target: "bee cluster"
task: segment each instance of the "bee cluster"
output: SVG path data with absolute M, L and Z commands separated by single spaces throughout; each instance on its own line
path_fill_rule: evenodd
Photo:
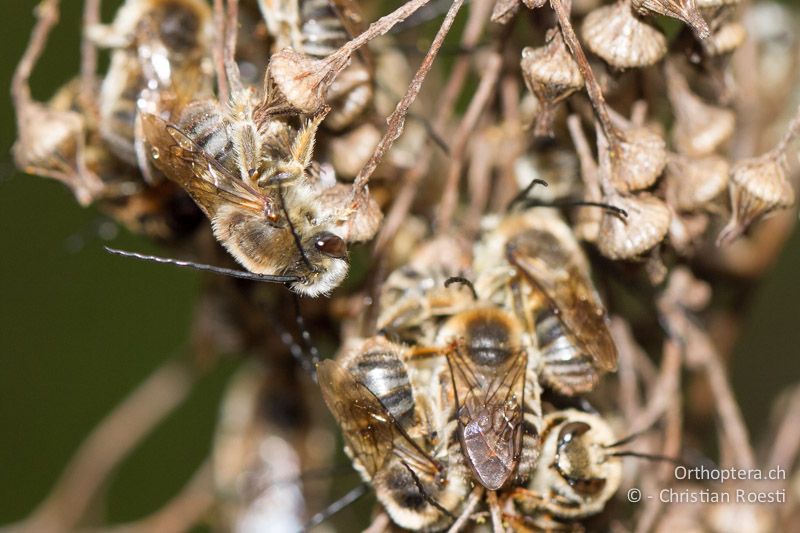
M 319 394 L 338 424 L 347 456 L 379 502 L 371 530 L 456 531 L 490 527 L 495 531 L 603 530 L 638 520 L 638 530 L 666 528 L 674 517 L 649 501 L 638 515 L 621 504 L 620 489 L 670 482 L 656 467 L 623 464 L 623 456 L 676 460 L 682 454 L 682 370 L 707 373 L 724 459 L 746 469 L 757 465 L 711 334 L 700 324 L 711 312 L 715 273 L 756 278 L 790 229 L 786 215 L 795 202 L 795 177 L 787 158 L 800 128 L 800 111 L 789 117 L 800 59 L 791 13 L 775 4 L 743 6 L 737 0 L 471 0 L 458 44 L 449 35 L 465 1 L 357 2 L 344 0 L 124 0 L 110 24 L 100 22 L 100 0 L 85 0 L 80 74 L 46 102 L 33 101 L 28 81 L 58 20 L 59 0 L 41 0 L 30 42 L 12 80 L 19 135 L 13 151 L 19 169 L 63 182 L 83 207 L 91 204 L 121 224 L 189 259 L 170 259 L 114 250 L 118 254 L 228 274 L 207 282 L 195 319 L 194 365 L 205 367 L 221 352 L 251 352 L 259 364 L 245 366 L 225 399 L 211 460 L 214 495 L 198 513 L 217 507 L 214 523 L 222 529 L 289 531 L 320 523 L 330 512 L 309 519 L 306 507 L 320 496 L 300 482 L 303 471 L 329 464 L 331 451 Z M 353 259 L 357 274 L 344 288 L 354 243 L 373 242 L 370 261 Z M 321 361 L 313 340 L 317 333 L 338 343 L 337 356 Z M 762 225 L 775 234 L 762 251 L 754 223 L 775 215 Z M 757 530 L 769 531 L 777 517 L 758 518 Z M 645 354 L 663 348 L 658 369 Z M 700 512 L 693 525 L 715 529 Z M 432 40 L 426 23 L 442 19 Z M 455 45 L 452 62 L 436 58 Z M 97 72 L 103 54 L 109 57 L 105 73 Z M 284 309 L 297 303 L 295 318 Z M 472 73 L 478 84 L 466 91 Z

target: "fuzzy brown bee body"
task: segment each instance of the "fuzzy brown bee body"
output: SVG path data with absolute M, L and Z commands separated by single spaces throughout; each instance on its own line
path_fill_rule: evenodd
M 448 346 L 446 353 L 453 388 L 459 439 L 464 457 L 476 480 L 488 490 L 498 490 L 514 479 L 526 479 L 538 458 L 538 439 L 541 411 L 535 375 L 527 393 L 526 388 L 529 375 L 527 351 L 522 348 L 522 329 L 513 316 L 496 307 L 479 307 L 454 316 L 444 324 L 439 334 L 439 343 Z
M 415 374 L 414 362 L 407 362 L 405 348 L 375 336 L 337 361 L 327 360 L 318 365 L 319 381 L 326 403 L 341 427 L 347 446 L 346 450 L 364 479 L 371 483 L 379 500 L 395 523 L 410 530 L 437 530 L 447 525 L 462 505 L 469 491 L 469 476 L 463 464 L 459 462 L 458 443 L 441 391 L 433 382 L 425 387 Z
M 481 253 L 475 253 L 488 261 L 481 268 L 502 270 L 510 265 L 515 272 L 504 271 L 505 276 L 518 276 L 525 284 L 525 313 L 530 315 L 541 358 L 539 372 L 544 383 L 563 394 L 574 395 L 592 390 L 603 372 L 612 371 L 616 366 L 616 348 L 608 330 L 606 314 L 589 276 L 588 262 L 568 226 L 552 210 L 534 209 L 521 215 L 509 217 L 499 222 L 485 239 Z M 496 257 L 506 257 L 499 263 Z
M 320 115 L 298 130 L 283 122 L 262 117 L 259 112 L 269 113 L 267 100 L 257 101 L 252 91 L 241 88 L 233 93 L 231 105 L 224 107 L 213 101 L 196 102 L 186 107 L 173 125 L 153 114 L 142 114 L 143 129 L 154 164 L 169 178 L 181 185 L 210 219 L 215 236 L 238 262 L 254 273 L 275 276 L 292 276 L 298 278 L 291 285 L 294 290 L 310 296 L 327 294 L 341 282 L 348 269 L 345 233 L 336 225 L 349 214 L 338 205 L 326 205 L 318 200 L 325 190 L 334 184 L 323 184 L 320 177 L 309 172 L 316 130 L 324 115 Z
M 93 36 L 99 44 L 113 49 L 109 70 L 102 83 L 99 102 L 100 133 L 115 155 L 132 165 L 140 163 L 137 152 L 137 117 L 141 106 L 146 104 L 152 112 L 156 105 L 163 109 L 165 105 L 177 105 L 176 100 L 208 97 L 211 93 L 211 75 L 207 64 L 211 37 L 211 16 L 209 6 L 200 0 L 128 0 L 120 9 L 111 26 L 91 28 Z

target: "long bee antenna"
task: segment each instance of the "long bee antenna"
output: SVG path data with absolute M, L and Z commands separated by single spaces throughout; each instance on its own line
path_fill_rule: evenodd
M 169 258 L 126 251 L 104 246 L 104 249 L 111 254 L 140 260 L 191 268 L 196 270 L 205 271 L 245 280 L 285 284 L 302 281 L 303 277 L 295 276 L 267 275 L 205 264 Z
M 650 425 L 650 426 L 632 433 L 624 437 L 619 440 L 609 444 L 603 445 L 604 448 L 614 448 L 619 446 L 624 445 L 653 430 L 656 425 Z
M 527 196 L 533 188 L 534 186 L 538 185 L 546 187 L 549 187 L 549 184 L 545 181 L 541 179 L 533 179 L 528 185 L 513 197 L 506 207 L 506 212 L 510 212 L 517 204 L 521 204 L 527 200 Z
M 619 457 L 633 457 L 653 461 L 658 461 L 669 462 L 676 465 L 684 465 L 683 461 L 676 458 L 655 454 L 649 454 L 630 451 L 620 451 L 609 453 L 608 456 Z
M 528 208 L 535 207 L 549 207 L 553 208 L 566 207 L 598 207 L 624 218 L 628 217 L 627 211 L 623 209 L 613 205 L 601 202 L 578 200 L 574 200 L 547 202 L 531 199 L 523 199 L 521 202 L 523 206 Z
M 477 301 L 479 298 L 475 288 L 472 282 L 468 279 L 464 277 L 460 276 L 452 276 L 447 279 L 444 283 L 445 288 L 447 288 L 453 284 L 458 284 L 467 286 L 470 290 L 472 294 L 475 301 Z
M 337 500 L 332 503 L 325 509 L 314 515 L 303 527 L 302 531 L 307 531 L 315 527 L 336 514 L 362 497 L 367 491 L 368 486 L 367 483 L 362 483 Z

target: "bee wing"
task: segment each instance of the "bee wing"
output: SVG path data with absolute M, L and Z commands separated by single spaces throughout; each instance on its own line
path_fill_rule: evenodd
M 546 280 L 540 279 L 541 274 L 537 275 L 541 270 L 535 263 L 535 256 L 528 253 L 519 253 L 517 249 L 509 251 L 513 263 L 517 265 L 529 280 L 543 292 L 558 317 L 573 340 L 592 357 L 598 368 L 604 371 L 614 371 L 616 367 L 617 350 L 607 326 L 605 311 L 599 303 L 585 275 L 573 265 L 563 265 L 568 274 Z
M 145 138 L 154 150 L 153 158 L 157 167 L 168 177 L 180 185 L 192 197 L 208 216 L 212 216 L 220 205 L 227 202 L 258 214 L 264 213 L 270 199 L 232 174 L 214 158 L 210 156 L 196 143 L 179 129 L 153 114 L 142 113 L 142 127 Z
M 480 370 L 477 366 L 469 357 L 465 356 L 456 344 L 446 351 L 447 358 L 456 393 L 461 404 L 471 397 L 475 398 L 481 404 L 502 403 L 515 394 L 518 401 L 522 401 L 522 392 L 521 388 L 524 384 L 524 376 L 527 365 L 527 355 L 526 351 L 520 351 L 513 355 L 501 366 L 491 369 L 490 374 L 485 370 Z
M 435 472 L 439 470 L 438 463 L 422 450 L 402 429 L 398 423 L 372 391 L 354 377 L 352 373 L 335 361 L 331 360 L 324 360 L 317 366 L 317 373 L 324 400 L 342 430 L 344 437 L 354 456 L 359 460 L 370 476 L 374 476 L 392 455 L 397 455 L 411 467 Z

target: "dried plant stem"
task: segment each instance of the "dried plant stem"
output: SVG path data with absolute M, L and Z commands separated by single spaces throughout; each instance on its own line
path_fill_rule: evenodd
M 791 470 L 797 460 L 798 452 L 800 449 L 800 424 L 796 421 L 800 420 L 800 387 L 795 387 L 788 399 L 787 404 L 783 410 L 782 417 L 782 421 L 775 434 L 767 465 L 778 466 Z
M 387 119 L 388 126 L 385 134 L 378 144 L 369 160 L 356 177 L 353 187 L 356 204 L 358 196 L 365 195 L 369 179 L 385 154 L 402 132 L 407 112 L 420 90 L 426 76 L 430 70 L 447 34 L 451 28 L 458 12 L 463 4 L 464 0 L 455 0 L 448 11 L 428 51 L 410 84 L 406 93 L 397 105 L 394 111 Z M 374 23 L 370 28 L 391 16 L 391 14 Z M 410 2 L 406 5 L 414 4 L 416 2 Z M 341 50 L 345 49 L 349 45 L 345 45 Z M 360 36 L 350 42 L 358 40 Z M 332 55 L 340 54 L 337 52 Z
M 23 531 L 70 530 L 82 517 L 94 497 L 109 475 L 134 448 L 146 436 L 187 397 L 193 383 L 193 375 L 184 363 L 172 359 L 159 368 L 142 383 L 98 425 L 80 446 L 51 492 L 30 517 L 17 526 Z
M 493 530 L 494 533 L 504 533 L 502 511 L 499 504 L 496 492 L 489 490 L 487 493 L 487 500 L 490 512 Z
M 503 62 L 502 53 L 496 52 L 489 57 L 477 89 L 455 134 L 454 140 L 451 146 L 451 160 L 447 178 L 439 206 L 439 216 L 436 230 L 441 233 L 447 233 L 450 229 L 453 217 L 458 201 L 458 187 L 464 164 L 465 151 L 469 138 L 473 133 L 479 119 L 486 108 L 496 89 Z
M 84 31 L 82 32 L 81 45 L 81 62 L 80 66 L 81 80 L 81 105 L 85 110 L 90 111 L 96 121 L 98 115 L 96 89 L 97 91 L 97 83 L 96 72 L 98 60 L 98 54 L 96 45 L 89 36 L 88 28 L 92 28 L 100 23 L 100 0 L 86 0 L 84 5 L 83 20 Z
M 716 408 L 724 434 L 727 439 L 730 450 L 734 457 L 736 467 L 740 468 L 751 469 L 756 467 L 755 456 L 741 412 L 729 384 L 727 373 L 719 357 L 705 333 L 687 322 L 688 335 L 691 340 L 693 358 L 697 358 L 706 372 L 716 404 Z
M 618 403 L 627 420 L 634 420 L 641 413 L 640 396 L 635 365 L 636 353 L 641 351 L 632 334 L 629 324 L 622 317 L 614 316 L 611 321 L 611 331 L 618 350 L 618 369 L 617 374 L 619 381 L 619 392 Z
M 218 99 L 222 102 L 228 102 L 230 95 L 226 72 L 225 50 L 226 42 L 226 18 L 224 0 L 214 0 L 214 17 L 216 38 L 213 50 L 214 61 L 216 65 Z
M 587 201 L 600 201 L 602 196 L 597 164 L 594 159 L 593 153 L 581 124 L 580 118 L 576 115 L 570 115 L 567 119 L 567 124 L 569 132 L 577 153 L 580 164 L 581 174 L 584 184 L 584 196 Z
M 611 121 L 602 91 L 570 21 L 569 14 L 562 0 L 551 0 L 551 5 L 557 17 L 564 39 L 574 58 L 584 79 L 587 94 L 604 131 L 612 144 L 616 141 L 615 129 Z
M 59 0 L 44 0 L 36 8 L 36 13 L 38 20 L 34 27 L 30 41 L 13 75 L 11 88 L 12 96 L 18 114 L 32 103 L 32 97 L 28 83 L 34 66 L 42 54 L 50 32 L 59 21 Z
M 774 153 L 781 156 L 786 154 L 789 145 L 796 137 L 800 132 L 800 108 L 799 106 L 793 117 L 789 123 L 784 134 L 779 142 L 774 149 Z
M 427 172 L 432 156 L 431 148 L 426 146 L 414 166 L 406 172 L 402 180 L 403 184 L 384 220 L 382 227 L 375 241 L 373 257 L 378 257 L 393 238 L 411 208 L 418 189 L 417 185 Z M 432 126 L 435 131 L 442 131 L 451 116 L 458 97 L 467 79 L 470 63 L 470 57 L 462 54 L 455 62 L 446 84 L 441 93 L 440 102 Z M 474 0 L 471 5 L 468 18 L 460 42 L 461 47 L 466 49 L 473 48 L 479 41 L 489 17 L 492 4 L 491 0 Z
M 448 528 L 448 533 L 457 533 L 464 529 L 467 525 L 474 512 L 481 500 L 484 492 L 482 487 L 478 485 L 470 494 L 464 506 L 463 510 L 455 522 Z
M 682 365 L 682 359 L 680 351 L 674 341 L 666 340 L 664 346 L 660 370 L 656 382 L 652 385 L 649 399 L 643 410 L 632 423 L 632 433 L 649 428 L 660 419 L 669 406 L 671 398 L 678 393 L 680 385 L 680 372 Z
M 201 519 L 201 517 L 211 509 L 215 501 L 211 462 L 209 458 L 205 460 L 182 490 L 160 509 L 151 515 L 131 523 L 116 526 L 102 530 L 102 533 L 147 533 L 151 532 L 168 533 L 180 533 L 188 530 Z

